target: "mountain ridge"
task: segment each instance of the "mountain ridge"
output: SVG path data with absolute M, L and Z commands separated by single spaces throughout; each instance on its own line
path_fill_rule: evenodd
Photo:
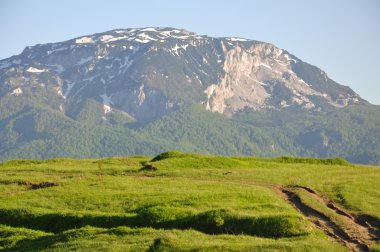
M 380 146 L 379 129 L 366 112 L 379 113 L 376 106 L 371 105 L 348 87 L 341 85 L 330 79 L 324 71 L 303 61 L 286 51 L 268 43 L 234 37 L 214 38 L 180 29 L 147 27 L 138 29 L 120 29 L 82 36 L 62 42 L 27 47 L 21 54 L 0 61 L 0 138 L 4 143 L 0 148 L 0 158 L 4 160 L 17 157 L 44 158 L 65 155 L 79 157 L 93 157 L 105 155 L 156 154 L 178 145 L 180 150 L 227 155 L 304 155 L 322 157 L 342 156 L 352 162 L 377 163 L 380 159 L 380 155 L 372 149 Z M 282 118 L 284 127 L 270 127 L 273 115 Z M 344 113 L 360 118 L 359 123 L 348 120 Z M 347 125 L 337 125 L 331 116 L 335 116 Z M 188 132 L 180 130 L 185 122 L 189 125 Z M 359 132 L 369 144 L 365 147 Z M 366 152 L 355 148 L 362 148 L 372 154 L 366 157 Z M 57 143 L 53 143 L 47 136 L 54 138 Z M 253 118 L 261 122 L 261 126 L 257 125 Z M 193 126 L 200 132 L 191 132 Z M 358 131 L 350 136 L 349 131 Z M 323 120 L 330 121 L 325 126 Z M 343 145 L 353 145 L 352 149 Z M 361 154 L 354 157 L 355 151 Z M 48 117 L 39 114 L 48 113 Z M 32 154 L 27 153 L 28 148 Z
M 133 117 L 139 117 L 142 113 L 147 114 L 151 109 L 156 114 L 162 115 L 173 110 L 183 101 L 204 104 L 206 109 L 225 114 L 233 114 L 246 108 L 254 109 L 281 108 L 289 106 L 300 106 L 305 108 L 319 110 L 325 102 L 335 107 L 344 107 L 349 104 L 366 102 L 350 89 L 331 81 L 323 71 L 313 68 L 287 52 L 268 43 L 232 37 L 214 38 L 180 29 L 151 27 L 139 29 L 116 30 L 79 37 L 60 43 L 41 45 L 26 48 L 20 56 L 26 58 L 23 71 L 37 79 L 39 75 L 51 74 L 50 78 L 58 94 L 65 100 L 70 96 L 85 96 L 96 89 L 97 94 L 90 97 L 103 102 L 105 113 L 110 111 L 112 106 L 127 113 Z M 23 91 L 21 87 L 15 87 L 9 94 L 21 95 Z M 273 97 L 272 92 L 281 92 L 285 98 L 278 102 L 278 95 Z M 148 121 L 156 117 L 151 115 L 136 120 Z M 13 59 L 12 64 L 22 64 L 22 59 Z M 10 62 L 4 62 L 0 69 L 6 69 Z M 178 91 L 185 88 L 185 92 Z

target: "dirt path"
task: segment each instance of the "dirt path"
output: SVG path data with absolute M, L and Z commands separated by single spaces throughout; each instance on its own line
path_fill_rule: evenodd
M 262 182 L 244 181 L 240 180 L 236 181 L 227 181 L 224 179 L 199 179 L 198 177 L 188 176 L 176 176 L 176 178 L 189 179 L 199 181 L 224 182 L 233 184 L 261 186 L 271 188 L 279 195 L 294 206 L 313 223 L 319 228 L 325 232 L 331 237 L 342 244 L 351 251 L 369 251 L 369 245 L 374 242 L 380 242 L 380 224 L 378 220 L 373 218 L 370 216 L 355 216 L 337 205 L 329 199 L 310 188 L 298 185 L 283 188 L 271 183 Z M 344 222 L 344 226 L 337 224 L 328 216 L 302 202 L 301 198 L 297 195 L 296 191 L 297 189 L 305 191 L 312 197 L 318 201 L 323 205 L 333 211 L 338 215 L 340 220 Z M 232 174 L 228 172 L 223 174 L 224 175 Z M 128 175 L 132 177 L 136 175 Z M 155 175 L 151 175 L 152 179 Z M 374 227 L 378 227 L 377 231 Z
M 347 211 L 339 207 L 332 201 L 310 188 L 302 186 L 290 186 L 292 187 L 280 188 L 275 188 L 275 191 L 294 206 L 304 215 L 319 228 L 326 232 L 330 236 L 345 246 L 351 251 L 369 251 L 369 244 L 370 244 L 376 241 L 380 241 L 380 237 L 378 231 L 370 225 L 367 221 L 363 220 L 363 217 L 355 217 Z M 305 191 L 307 193 L 326 207 L 335 212 L 340 217 L 338 218 L 346 224 L 344 225 L 337 225 L 332 218 L 321 212 L 311 207 L 304 203 L 296 192 L 297 189 Z

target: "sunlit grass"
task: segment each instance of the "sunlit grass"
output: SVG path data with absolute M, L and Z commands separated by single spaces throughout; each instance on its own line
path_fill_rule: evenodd
M 89 251 L 93 249 L 114 251 L 158 249 L 185 250 L 265 251 L 269 250 L 296 251 L 311 250 L 342 251 L 341 245 L 334 243 L 308 222 L 306 218 L 273 191 L 274 187 L 292 185 L 304 185 L 316 190 L 356 213 L 380 218 L 380 194 L 379 189 L 380 173 L 379 167 L 350 165 L 341 160 L 296 159 L 292 158 L 265 159 L 250 157 L 221 157 L 171 152 L 162 154 L 154 159 L 147 157 L 121 157 L 95 160 L 56 159 L 44 161 L 20 160 L 7 162 L 0 165 L 0 225 L 0 247 L 9 249 L 38 250 L 49 248 L 56 251 L 73 250 Z M 31 189 L 31 185 L 47 182 L 55 184 L 47 188 Z M 146 164 L 154 165 L 157 171 L 139 171 Z

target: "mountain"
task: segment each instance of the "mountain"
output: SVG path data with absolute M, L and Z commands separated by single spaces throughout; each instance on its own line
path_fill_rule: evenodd
M 139 29 L 119 29 L 97 34 L 85 36 L 62 42 L 27 47 L 21 54 L 0 61 L 0 159 L 21 158 L 46 158 L 59 156 L 88 157 L 139 154 L 155 154 L 170 149 L 228 155 L 259 155 L 263 156 L 294 155 L 324 157 L 341 156 L 353 162 L 370 163 L 380 163 L 380 108 L 370 104 L 348 87 L 339 84 L 330 79 L 324 71 L 303 61 L 286 51 L 268 43 L 234 37 L 214 38 L 179 29 L 169 28 L 143 28 Z

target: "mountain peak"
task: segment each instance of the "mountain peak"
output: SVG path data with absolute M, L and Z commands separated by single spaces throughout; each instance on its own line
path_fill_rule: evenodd
M 319 156 L 340 155 L 358 162 L 378 162 L 380 156 L 376 153 L 371 159 L 363 153 L 363 146 L 368 146 L 368 150 L 378 150 L 378 142 L 374 142 L 374 133 L 378 132 L 377 122 L 366 124 L 363 118 L 377 118 L 378 108 L 371 109 L 362 98 L 348 87 L 339 84 L 330 79 L 324 71 L 303 61 L 285 50 L 268 43 L 234 37 L 215 38 L 179 29 L 163 27 L 145 27 L 147 28 L 119 29 L 80 37 L 57 43 L 41 44 L 26 48 L 22 53 L 0 61 L 0 159 L 12 157 L 44 158 L 63 155 L 87 157 L 94 156 L 136 154 L 150 154 L 175 146 L 183 150 L 233 155 L 306 155 Z M 20 153 L 31 153 L 21 157 Z
M 320 69 L 303 62 L 286 51 L 268 43 L 234 37 L 214 38 L 179 29 L 167 27 L 147 27 L 143 28 L 117 29 L 106 32 L 83 36 L 64 42 L 41 45 L 26 48 L 22 54 L 0 61 L 0 73 L 4 84 L 0 90 L 0 96 L 11 95 L 19 88 L 24 92 L 17 92 L 17 98 L 42 88 L 54 93 L 62 101 L 58 110 L 70 114 L 71 103 L 77 100 L 92 99 L 102 104 L 107 115 L 116 110 L 127 114 L 138 121 L 149 121 L 175 110 L 186 104 L 203 104 L 205 109 L 227 115 L 233 115 L 247 109 L 254 110 L 299 108 L 312 111 L 321 111 L 330 108 L 338 108 L 365 102 L 352 90 L 333 81 Z
M 204 37 L 199 36 L 195 33 L 182 29 L 178 29 L 167 27 L 147 27 L 145 28 L 116 29 L 105 33 L 96 34 L 89 36 L 85 36 L 75 39 L 75 43 L 80 44 L 87 44 L 99 42 L 102 43 L 109 43 L 119 41 L 133 41 L 141 43 L 158 42 L 164 42 L 168 39 L 179 39 L 183 40 L 196 39 L 200 39 Z

